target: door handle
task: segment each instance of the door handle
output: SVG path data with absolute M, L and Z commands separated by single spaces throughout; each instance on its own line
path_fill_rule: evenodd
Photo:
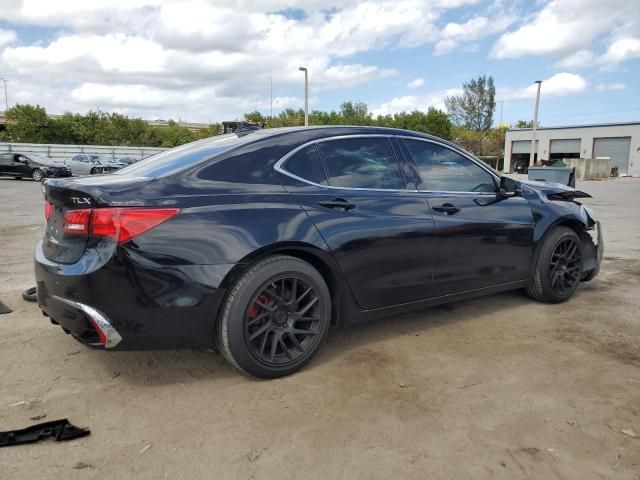
M 356 207 L 356 204 L 349 202 L 342 198 L 336 198 L 329 201 L 324 201 L 318 202 L 319 205 L 326 208 L 334 209 L 338 208 L 343 209 L 347 211 Z
M 460 211 L 460 209 L 454 206 L 454 205 L 450 203 L 446 203 L 440 206 L 432 207 L 432 210 L 450 215 L 452 215 Z

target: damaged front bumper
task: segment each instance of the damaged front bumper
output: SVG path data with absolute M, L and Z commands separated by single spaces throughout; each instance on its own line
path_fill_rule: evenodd
M 589 219 L 593 222 L 590 228 L 586 231 L 588 240 L 583 243 L 583 272 L 582 281 L 588 281 L 592 279 L 598 274 L 602 260 L 604 251 L 604 243 L 601 225 L 599 221 L 592 220 L 591 214 Z

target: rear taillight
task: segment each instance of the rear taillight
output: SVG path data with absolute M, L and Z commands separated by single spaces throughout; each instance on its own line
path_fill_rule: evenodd
M 63 228 L 65 233 L 85 235 L 89 232 L 89 221 L 91 214 L 91 209 L 80 209 L 78 210 L 68 210 L 64 217 Z
M 119 245 L 153 228 L 179 213 L 180 209 L 170 208 L 100 208 L 96 209 L 71 210 L 66 213 L 64 223 L 64 233 L 90 235 L 100 237 L 111 237 L 116 238 Z
M 44 208 L 45 218 L 48 221 L 50 218 L 54 208 L 54 205 L 50 202 L 46 201 L 45 204 Z

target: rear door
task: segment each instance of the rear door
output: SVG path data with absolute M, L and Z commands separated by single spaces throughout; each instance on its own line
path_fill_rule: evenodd
M 359 306 L 364 309 L 372 309 L 416 301 L 434 296 L 432 280 L 434 255 L 434 222 L 414 184 L 406 184 L 390 137 L 377 135 L 348 137 L 322 140 L 303 147 L 279 162 L 276 168 L 282 175 L 283 186 L 290 191 L 312 219 L 334 255 Z
M 421 139 L 406 139 L 402 141 L 405 152 L 414 162 L 422 182 L 419 187 L 435 220 L 437 241 L 434 269 L 434 282 L 439 295 L 446 295 L 499 285 L 527 278 L 531 259 L 533 244 L 533 222 L 532 213 L 527 201 L 521 197 L 499 199 L 496 194 L 497 178 L 474 160 L 460 152 L 440 143 Z

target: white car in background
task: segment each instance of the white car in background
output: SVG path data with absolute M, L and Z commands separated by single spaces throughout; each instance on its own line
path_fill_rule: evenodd
M 127 165 L 119 162 L 113 162 L 106 158 L 97 155 L 85 154 L 81 154 L 73 157 L 69 160 L 65 161 L 65 165 L 70 168 L 71 171 L 74 176 L 97 174 L 111 173 Z

